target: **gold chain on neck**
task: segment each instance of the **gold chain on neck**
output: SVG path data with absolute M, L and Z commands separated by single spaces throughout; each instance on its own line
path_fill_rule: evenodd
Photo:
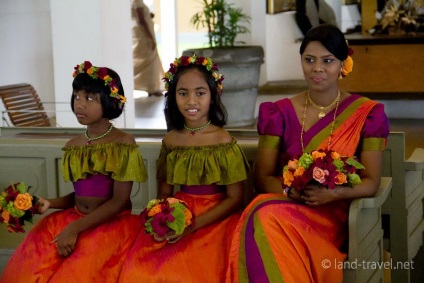
M 326 111 L 340 101 L 340 90 L 338 90 L 338 93 L 335 99 L 329 105 L 325 106 L 320 106 L 318 105 L 310 98 L 309 91 L 307 93 L 307 99 L 311 104 L 313 107 L 320 111 L 318 115 L 319 120 L 320 119 L 324 117 L 325 117 L 326 113 L 324 112 Z
M 302 126 L 300 136 L 300 140 L 302 151 L 303 153 L 304 151 L 304 143 L 303 138 L 305 125 L 307 110 L 308 105 L 308 101 L 310 101 L 309 96 L 308 94 L 305 101 L 305 106 L 304 108 L 302 122 Z M 331 125 L 329 138 L 327 144 L 327 149 L 329 150 L 330 148 L 332 136 L 336 119 L 339 103 L 339 99 L 338 99 L 336 99 L 334 103 L 336 104 L 335 111 L 334 110 L 333 120 Z M 338 98 L 340 97 L 340 90 L 338 93 Z

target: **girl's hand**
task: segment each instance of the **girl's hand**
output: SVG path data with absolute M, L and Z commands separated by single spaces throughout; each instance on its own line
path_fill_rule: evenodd
M 72 254 L 72 253 L 75 248 L 76 243 L 78 236 L 77 230 L 73 228 L 73 224 L 71 223 L 59 234 L 55 237 L 55 239 L 50 243 L 56 243 L 57 245 L 58 254 L 61 256 L 66 257 Z
M 308 205 L 315 206 L 322 205 L 331 202 L 335 200 L 333 193 L 333 190 L 330 190 L 323 186 L 313 186 L 305 188 L 301 197 L 304 202 Z
M 37 211 L 39 214 L 43 214 L 50 206 L 50 201 L 47 200 L 40 197 L 39 198 L 36 204 L 38 207 L 37 206 Z
M 175 243 L 184 237 L 192 232 L 193 232 L 191 227 L 186 227 L 183 233 L 178 235 L 175 234 L 175 231 L 171 231 L 167 233 L 164 237 L 158 237 L 155 235 L 154 234 L 154 239 L 157 241 L 163 241 L 165 240 L 169 242 L 167 243 Z

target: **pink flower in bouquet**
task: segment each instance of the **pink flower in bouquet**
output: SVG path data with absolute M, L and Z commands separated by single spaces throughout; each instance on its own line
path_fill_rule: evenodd
M 343 185 L 350 186 L 361 183 L 360 176 L 356 173 L 360 169 L 364 169 L 363 165 L 357 161 L 355 157 L 343 157 L 338 153 L 332 150 L 324 150 L 320 149 L 309 153 L 305 153 L 300 156 L 299 159 L 291 159 L 283 169 L 282 176 L 278 177 L 281 179 L 283 188 L 294 188 L 299 191 L 304 190 L 307 185 L 319 184 L 325 186 L 329 189 L 333 189 L 337 185 Z
M 324 170 L 318 167 L 314 167 L 313 172 L 313 179 L 322 184 L 326 181 L 326 176 L 330 175 L 328 170 Z
M 23 228 L 25 221 L 32 223 L 33 216 L 38 210 L 37 204 L 38 198 L 29 194 L 26 187 L 23 182 L 9 185 L 0 195 L 0 223 L 5 223 L 9 232 L 26 232 Z
M 176 198 L 168 198 L 166 199 L 154 199 L 150 201 L 147 206 L 140 215 L 141 222 L 145 226 L 146 232 L 159 237 L 164 237 L 169 231 L 175 231 L 175 234 L 179 235 L 183 233 L 185 228 L 191 225 L 192 223 L 193 216 L 186 203 Z

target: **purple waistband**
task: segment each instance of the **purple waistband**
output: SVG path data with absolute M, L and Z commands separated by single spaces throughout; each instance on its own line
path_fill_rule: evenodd
M 88 175 L 86 179 L 80 179 L 73 183 L 76 196 L 97 197 L 108 197 L 112 196 L 113 183 L 113 179 L 106 175 L 98 173 L 93 175 Z
M 191 194 L 202 195 L 208 195 L 221 193 L 225 192 L 225 186 L 223 185 L 219 185 L 213 184 L 211 185 L 182 185 L 180 186 L 180 190 L 185 193 Z

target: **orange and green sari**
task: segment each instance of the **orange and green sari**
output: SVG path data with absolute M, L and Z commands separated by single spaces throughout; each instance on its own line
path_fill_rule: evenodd
M 230 282 L 341 282 L 343 277 L 343 270 L 338 263 L 343 263 L 346 257 L 344 246 L 347 238 L 347 225 L 349 201 L 339 201 L 316 207 L 312 207 L 293 201 L 281 194 L 262 194 L 255 198 L 244 211 L 236 229 L 236 235 L 232 244 L 226 280 Z M 358 155 L 361 150 L 383 150 L 389 132 L 387 119 L 383 105 L 358 95 L 352 95 L 340 103 L 334 127 L 331 148 L 346 156 Z M 292 158 L 300 156 L 302 152 L 300 141 L 301 126 L 290 100 L 284 99 L 273 103 L 269 102 L 261 104 L 258 121 L 259 147 L 278 148 L 281 153 L 281 168 Z M 330 112 L 310 129 L 304 133 L 305 151 L 311 151 L 318 148 L 326 148 L 334 113 Z

